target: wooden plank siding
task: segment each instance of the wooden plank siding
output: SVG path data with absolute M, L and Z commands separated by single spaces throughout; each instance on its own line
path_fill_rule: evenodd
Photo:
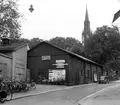
M 74 84 L 80 84 L 84 83 L 84 63 L 80 60 L 76 59 L 73 57 L 69 56 L 69 83 Z
M 13 61 L 12 72 L 12 79 L 16 78 L 18 80 L 27 80 L 26 74 L 27 76 L 26 72 L 27 74 L 27 45 L 25 46 L 23 46 L 18 49 L 16 49 L 13 53 L 12 51 L 13 56 L 13 60 L 11 61 Z
M 58 70 L 65 69 L 66 73 L 66 77 L 65 80 L 68 86 L 69 85 L 81 84 L 85 83 L 94 82 L 95 80 L 95 75 L 93 74 L 100 75 L 101 73 L 102 72 L 98 72 L 102 70 L 102 66 L 88 59 L 75 54 L 61 49 L 61 48 L 56 47 L 48 43 L 44 42 L 42 43 L 41 43 L 29 51 L 28 52 L 28 59 L 27 68 L 31 70 L 30 71 L 31 79 L 34 79 L 35 82 L 37 82 L 39 77 L 43 72 L 43 74 L 46 79 L 48 79 L 48 73 L 50 69 L 54 70 Z M 66 63 L 69 65 L 64 65 L 64 68 L 57 68 L 56 65 L 54 65 L 56 62 L 56 60 L 65 60 L 65 64 Z M 47 60 L 42 60 L 43 55 L 44 56 L 48 56 L 51 57 Z M 99 75 L 97 78 L 99 79 Z
M 9 79 L 7 78 L 11 79 L 12 73 L 11 75 L 12 69 L 12 57 L 10 57 L 0 53 L 0 76 L 2 73 L 2 75 L 4 79 L 6 78 Z
M 49 79 L 48 78 L 48 70 L 51 69 L 55 69 L 57 70 L 55 65 L 54 65 L 56 60 L 62 60 L 64 59 L 67 64 L 68 62 L 68 56 L 69 58 L 68 54 L 67 54 L 64 52 L 55 48 L 50 46 L 51 45 L 45 44 L 43 44 L 39 46 L 34 49 L 30 52 L 28 52 L 28 69 L 32 70 L 31 71 L 31 78 L 35 80 L 36 82 L 37 80 L 39 75 L 37 74 L 40 72 L 44 72 L 45 74 L 45 78 Z M 43 60 L 41 59 L 43 55 L 44 56 L 46 55 L 50 56 L 50 60 Z M 66 65 L 64 69 L 66 70 L 66 81 L 68 81 L 68 66 Z

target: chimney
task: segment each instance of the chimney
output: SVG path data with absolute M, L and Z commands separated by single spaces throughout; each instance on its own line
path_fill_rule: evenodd
M 2 41 L 2 46 L 5 46 L 10 44 L 11 43 L 10 38 L 3 38 L 1 39 Z

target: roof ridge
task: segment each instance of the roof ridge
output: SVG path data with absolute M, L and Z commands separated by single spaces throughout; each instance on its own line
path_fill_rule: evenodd
M 63 51 L 67 53 L 75 56 L 89 62 L 102 66 L 103 65 L 99 64 L 98 63 L 91 60 L 87 58 L 77 54 L 70 51 L 68 51 L 64 49 L 52 44 L 48 42 L 43 41 L 41 42 L 28 51 L 29 52 L 35 48 L 42 43 L 45 43 L 50 45 Z

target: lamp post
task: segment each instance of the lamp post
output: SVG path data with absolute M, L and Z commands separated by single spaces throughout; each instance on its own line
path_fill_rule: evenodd
M 29 10 L 31 12 L 35 11 L 34 10 L 33 5 L 31 3 Z

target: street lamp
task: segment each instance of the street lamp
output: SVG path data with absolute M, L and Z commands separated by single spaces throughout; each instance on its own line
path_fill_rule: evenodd
M 31 12 L 35 11 L 34 10 L 33 5 L 31 3 L 29 10 Z

